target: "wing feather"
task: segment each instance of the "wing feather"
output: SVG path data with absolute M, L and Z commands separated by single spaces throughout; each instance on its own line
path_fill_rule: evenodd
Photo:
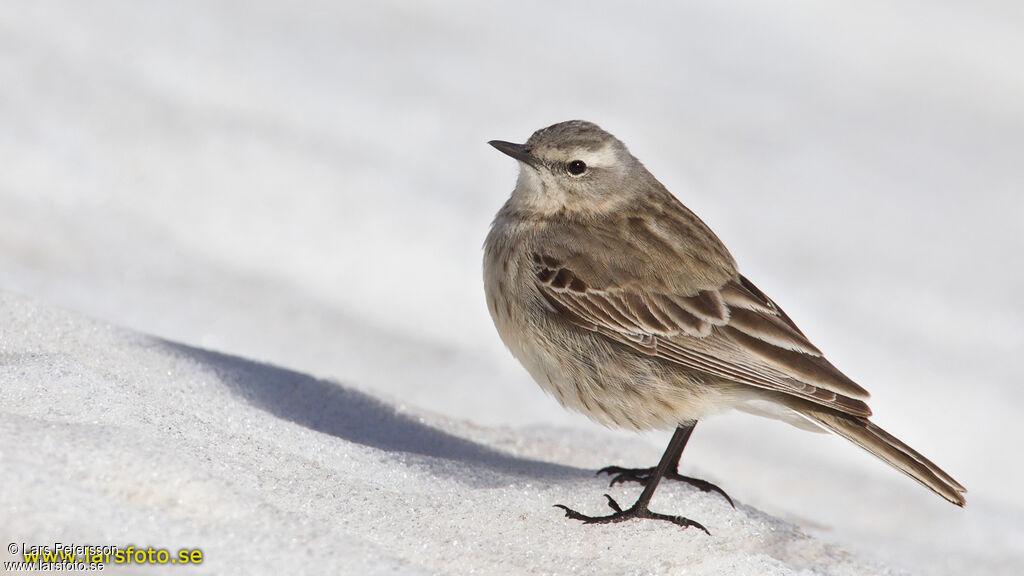
M 869 394 L 829 363 L 780 308 L 745 278 L 737 274 L 716 289 L 702 289 L 693 294 L 677 294 L 646 290 L 634 282 L 611 286 L 595 286 L 595 279 L 582 277 L 575 271 L 595 269 L 592 262 L 575 263 L 585 255 L 577 254 L 534 254 L 535 274 L 540 292 L 553 308 L 577 326 L 603 335 L 642 352 L 688 368 L 744 384 L 789 394 L 856 416 L 866 417 L 872 413 L 864 401 Z

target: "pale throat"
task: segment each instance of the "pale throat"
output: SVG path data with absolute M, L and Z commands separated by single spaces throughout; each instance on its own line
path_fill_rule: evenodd
M 546 168 L 536 169 L 522 164 L 515 189 L 512 196 L 516 204 L 521 208 L 537 214 L 550 215 L 566 211 L 602 211 L 613 208 L 612 204 L 619 204 L 621 198 L 610 198 L 598 199 L 591 196 L 584 201 L 567 191 L 558 176 L 549 173 Z M 596 150 L 588 148 L 579 148 L 567 154 L 567 158 L 571 160 L 582 160 L 588 167 L 606 169 L 617 165 L 621 162 L 613 145 L 609 143 Z

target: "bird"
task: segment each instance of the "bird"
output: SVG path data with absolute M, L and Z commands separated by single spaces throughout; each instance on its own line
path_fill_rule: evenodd
M 611 483 L 637 482 L 645 486 L 634 505 L 626 510 L 606 493 L 610 514 L 591 517 L 559 503 L 566 516 L 589 524 L 617 523 L 632 519 L 661 520 L 710 532 L 700 523 L 683 516 L 654 512 L 648 506 L 662 478 L 679 480 L 733 500 L 716 484 L 679 474 L 680 457 L 699 419 L 733 409 L 784 421 L 803 429 L 833 433 L 855 444 L 959 507 L 966 506 L 965 488 L 941 468 L 870 420 L 869 392 L 837 369 L 776 303 L 739 272 L 736 261 L 715 233 L 661 184 L 621 141 L 592 122 L 573 119 L 535 131 L 523 145 L 495 139 L 488 144 L 519 162 L 519 173 L 514 190 L 495 216 L 484 243 L 483 280 L 488 309 L 500 338 L 533 379 L 562 405 L 608 427 L 638 430 L 675 430 L 656 467 L 635 469 L 610 466 L 597 471 L 613 476 Z

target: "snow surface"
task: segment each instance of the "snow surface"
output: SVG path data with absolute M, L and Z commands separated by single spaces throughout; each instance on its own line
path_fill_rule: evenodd
M 1024 291 L 1024 194 L 1024 14 L 1017 3 L 755 2 L 661 4 L 392 2 L 357 5 L 310 0 L 301 2 L 6 2 L 0 14 L 0 540 L 202 548 L 214 573 L 800 573 L 1024 573 L 1023 409 Z M 684 469 L 724 486 L 740 507 L 671 483 L 659 488 L 654 505 L 701 520 L 713 536 L 650 522 L 591 528 L 562 518 L 554 502 L 602 513 L 604 491 L 630 504 L 636 487 L 608 488 L 592 471 L 606 464 L 652 465 L 669 435 L 605 431 L 546 398 L 503 349 L 487 317 L 480 277 L 480 246 L 491 218 L 514 184 L 516 165 L 484 144 L 488 139 L 523 140 L 535 129 L 570 117 L 594 120 L 623 139 L 660 179 L 717 231 L 755 283 L 776 299 L 836 364 L 872 392 L 876 421 L 936 461 L 969 488 L 968 507 L 959 511 L 841 440 L 738 414 L 702 421 L 685 453 Z

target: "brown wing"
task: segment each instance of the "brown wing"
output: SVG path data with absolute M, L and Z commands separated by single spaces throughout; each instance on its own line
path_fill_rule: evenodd
M 628 273 L 628 268 L 619 266 L 611 283 L 600 274 L 587 275 L 578 271 L 606 270 L 608 266 L 589 257 L 588 251 L 579 249 L 582 242 L 570 251 L 557 245 L 533 254 L 534 271 L 541 294 L 559 314 L 582 328 L 600 333 L 644 353 L 705 373 L 752 386 L 789 394 L 856 416 L 870 416 L 871 411 L 863 401 L 869 394 L 829 363 L 780 308 L 745 278 L 733 271 L 730 277 L 716 287 L 693 290 L 684 282 L 683 290 L 665 290 L 675 285 L 671 270 L 662 270 L 658 282 L 640 281 Z M 647 253 L 636 268 L 646 270 L 644 262 L 660 261 Z M 729 271 L 731 260 L 714 272 L 720 276 Z M 716 274 L 704 273 L 703 277 L 712 278 Z

